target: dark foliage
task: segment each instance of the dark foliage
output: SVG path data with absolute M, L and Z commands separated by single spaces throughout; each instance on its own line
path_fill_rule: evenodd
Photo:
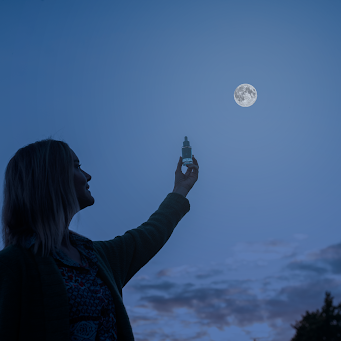
M 320 312 L 318 308 L 316 312 L 308 312 L 307 310 L 305 315 L 302 315 L 302 319 L 291 326 L 296 330 L 296 334 L 290 341 L 341 341 L 341 303 L 337 306 L 333 306 L 333 299 L 330 292 L 326 292 L 324 304 Z

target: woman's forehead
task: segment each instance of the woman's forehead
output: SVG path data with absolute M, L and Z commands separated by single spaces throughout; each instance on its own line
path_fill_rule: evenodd
M 70 149 L 72 154 L 73 160 L 79 162 L 79 160 L 77 156 L 72 149 Z

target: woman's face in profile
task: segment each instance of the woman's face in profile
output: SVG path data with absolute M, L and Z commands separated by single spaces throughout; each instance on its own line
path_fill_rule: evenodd
M 74 164 L 74 183 L 77 196 L 80 207 L 81 210 L 89 206 L 93 205 L 95 201 L 90 192 L 88 189 L 89 186 L 87 182 L 91 180 L 91 175 L 90 175 L 80 168 L 79 160 L 75 153 L 71 150 L 73 156 Z

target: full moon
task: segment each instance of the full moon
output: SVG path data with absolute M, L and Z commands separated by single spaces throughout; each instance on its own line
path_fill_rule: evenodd
M 234 98 L 237 104 L 243 107 L 248 107 L 254 104 L 257 98 L 257 92 L 255 88 L 252 85 L 248 84 L 242 84 L 238 86 L 234 92 Z

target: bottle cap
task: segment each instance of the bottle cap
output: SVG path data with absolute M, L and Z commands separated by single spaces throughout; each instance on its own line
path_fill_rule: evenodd
M 187 136 L 185 136 L 185 139 L 183 143 L 183 146 L 190 146 L 189 142 L 187 138 Z

